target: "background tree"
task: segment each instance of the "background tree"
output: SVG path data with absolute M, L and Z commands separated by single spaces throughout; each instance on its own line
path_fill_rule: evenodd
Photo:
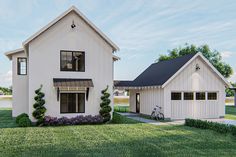
M 11 87 L 9 88 L 4 87 L 0 87 L 0 93 L 4 94 L 5 95 L 12 95 L 12 91 Z
M 185 44 L 184 47 L 182 47 L 176 48 L 170 51 L 168 55 L 160 55 L 157 61 L 162 61 L 171 59 L 188 54 L 194 53 L 201 52 L 218 71 L 226 78 L 228 78 L 233 74 L 233 70 L 231 66 L 222 61 L 222 57 L 220 53 L 219 52 L 215 50 L 211 50 L 208 45 L 203 45 L 198 47 L 194 45 Z
M 45 102 L 44 97 L 45 95 L 42 91 L 41 93 L 42 88 L 42 84 L 39 89 L 35 90 L 35 92 L 36 96 L 34 97 L 35 103 L 33 105 L 34 109 L 35 109 L 32 114 L 35 119 L 37 119 L 37 125 L 42 125 L 44 120 L 46 109 L 44 106 Z
M 234 96 L 234 91 L 229 89 L 226 89 L 226 95 L 227 97 L 231 97 Z M 232 87 L 236 87 L 236 83 L 233 83 L 231 82 Z
M 110 94 L 108 92 L 108 85 L 107 88 L 103 90 L 102 90 L 101 94 L 102 92 L 103 96 L 101 96 L 102 103 L 101 101 L 100 106 L 101 108 L 99 112 L 100 114 L 103 118 L 103 122 L 107 122 L 110 121 L 111 117 L 111 114 L 110 113 L 112 109 L 109 105 L 111 101 L 110 98 L 109 100 Z

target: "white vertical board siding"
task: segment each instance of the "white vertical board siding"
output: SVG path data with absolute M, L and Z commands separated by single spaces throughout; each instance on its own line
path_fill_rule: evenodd
M 136 112 L 136 92 L 137 94 L 138 90 L 130 90 L 129 93 L 130 91 L 129 95 L 130 94 L 129 99 L 130 109 L 129 107 L 130 111 L 131 112 Z
M 109 86 L 109 92 L 111 95 L 110 99 L 112 100 L 111 105 L 113 109 L 113 69 L 112 48 L 96 33 L 79 17 L 73 11 L 41 35 L 29 43 L 29 96 L 28 100 L 29 104 L 29 115 L 31 116 L 33 110 L 34 96 L 35 96 L 34 92 L 42 83 L 43 87 L 42 91 L 45 93 L 46 106 L 47 110 L 46 115 L 58 117 L 66 116 L 67 117 L 73 117 L 79 114 L 77 113 L 60 114 L 60 101 L 57 101 L 57 92 L 53 85 L 53 78 L 88 78 L 93 80 L 94 87 L 90 88 L 88 101 L 85 101 L 85 113 L 79 113 L 86 115 L 95 115 L 99 114 L 100 105 L 101 90 L 105 89 L 108 84 Z M 85 52 L 85 72 L 76 72 L 60 71 L 60 50 L 83 51 Z M 71 26 L 73 20 L 77 27 L 72 30 Z
M 161 106 L 163 110 L 164 105 L 163 102 L 163 90 L 159 88 L 148 88 L 150 89 L 134 90 L 130 90 L 130 111 L 132 112 L 136 112 L 136 93 L 140 93 L 140 113 L 148 115 L 150 115 L 152 111 L 156 105 Z
M 162 97 L 163 99 L 162 94 L 162 90 L 159 88 L 152 88 L 148 89 L 143 89 L 140 93 L 140 113 L 147 114 L 145 115 L 150 115 L 152 111 L 156 105 L 161 106 L 163 108 L 164 105 L 163 104 Z
M 23 51 L 22 53 L 18 53 L 12 56 L 12 78 L 13 94 L 12 92 L 13 97 L 12 106 L 13 110 L 12 112 L 12 116 L 15 117 L 22 113 L 27 113 L 28 115 L 28 71 L 27 72 L 27 75 L 18 75 L 17 72 L 17 58 L 20 57 L 26 57 L 25 53 Z M 28 70 L 28 59 L 27 60 L 27 70 Z
M 165 117 L 173 119 L 183 119 L 188 117 L 191 118 L 217 118 L 221 116 L 224 116 L 225 112 L 224 105 L 225 107 L 225 85 L 220 79 L 204 61 L 199 57 L 194 60 L 178 75 L 164 88 L 164 104 L 165 102 L 164 113 Z M 171 91 L 188 92 L 217 92 L 217 101 L 211 100 L 197 100 L 191 101 L 187 100 L 175 101 L 171 101 Z M 198 64 L 201 70 L 196 71 L 196 64 Z

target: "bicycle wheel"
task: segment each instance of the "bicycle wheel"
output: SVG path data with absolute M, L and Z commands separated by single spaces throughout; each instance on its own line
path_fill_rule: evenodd
M 159 113 L 158 118 L 160 120 L 164 120 L 164 114 L 163 113 Z
M 152 112 L 150 117 L 152 118 L 150 119 L 156 119 L 155 112 Z

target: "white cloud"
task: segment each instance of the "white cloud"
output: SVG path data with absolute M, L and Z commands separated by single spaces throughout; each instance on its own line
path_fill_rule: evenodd
M 221 52 L 221 55 L 223 59 L 231 57 L 233 54 L 233 52 L 229 51 L 223 51 L 225 52 Z
M 10 69 L 7 73 L 1 74 L 0 75 L 0 86 L 9 87 L 11 84 L 12 86 L 12 72 Z

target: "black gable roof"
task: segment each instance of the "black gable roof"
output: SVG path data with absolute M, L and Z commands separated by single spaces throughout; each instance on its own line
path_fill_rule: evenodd
M 194 54 L 183 55 L 185 56 L 177 57 L 177 58 L 165 61 L 161 61 L 157 63 L 154 63 L 151 65 L 142 73 L 133 81 L 124 81 L 124 84 L 123 81 L 121 81 L 114 86 L 121 87 L 133 87 L 152 86 L 157 86 L 162 85 L 171 77 L 184 65 L 197 53 L 192 53 Z

